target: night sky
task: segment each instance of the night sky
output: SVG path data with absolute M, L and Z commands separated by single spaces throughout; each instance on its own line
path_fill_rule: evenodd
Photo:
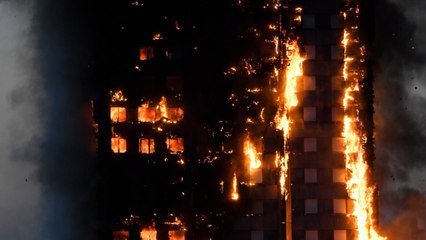
M 99 226 L 96 216 L 96 199 L 93 193 L 101 177 L 95 168 L 90 113 L 90 100 L 100 82 L 94 82 L 95 70 L 100 60 L 96 58 L 99 30 L 115 21 L 114 6 L 105 1 L 63 0 L 0 0 L 0 201 L 0 240 L 39 240 L 96 239 L 96 231 Z M 379 219 L 381 227 L 391 240 L 416 239 L 426 239 L 426 131 L 426 9 L 426 3 L 422 0 L 378 0 L 375 9 L 375 19 L 370 19 L 375 25 L 375 39 L 373 46 L 375 84 L 375 146 L 376 152 L 375 167 L 379 193 Z M 163 2 L 170 9 L 180 9 L 195 22 L 217 27 L 205 29 L 207 43 L 206 55 L 215 57 L 205 60 L 204 64 L 217 64 L 217 68 L 225 67 L 222 58 L 233 58 L 226 50 L 235 47 L 224 36 L 239 29 L 237 23 L 219 17 L 225 1 L 186 1 L 181 4 Z M 216 85 L 210 90 L 196 85 L 207 95 L 193 96 L 215 111 L 199 112 L 202 118 L 220 117 L 220 107 L 211 100 L 213 96 L 227 96 L 227 85 Z M 202 8 L 203 4 L 213 7 L 213 13 L 203 14 L 195 11 Z M 214 81 L 213 75 L 205 81 Z M 158 11 L 164 10 L 159 4 Z

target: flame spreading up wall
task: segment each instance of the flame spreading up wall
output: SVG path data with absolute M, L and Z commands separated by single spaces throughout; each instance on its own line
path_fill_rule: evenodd
M 365 47 L 359 43 L 358 31 L 358 27 L 354 21 L 346 21 L 346 26 L 342 43 L 344 50 L 344 57 L 343 76 L 345 89 L 344 90 L 343 106 L 345 111 L 343 133 L 345 146 L 344 150 L 347 176 L 346 187 L 350 198 L 354 200 L 354 210 L 352 214 L 356 219 L 356 226 L 358 233 L 358 239 L 363 240 L 383 240 L 388 238 L 379 235 L 376 229 L 374 215 L 374 201 L 375 187 L 370 182 L 369 177 L 369 167 L 365 157 L 365 151 L 364 146 L 366 137 L 359 114 L 359 107 L 360 103 L 359 98 L 360 84 L 363 79 L 365 74 L 363 68 L 361 67 L 364 60 Z M 357 1 L 347 1 L 348 6 L 357 6 L 348 8 L 344 15 L 345 21 L 349 16 L 356 19 L 359 12 Z
M 275 121 L 277 129 L 282 130 L 284 137 L 284 156 L 279 156 L 277 153 L 277 163 L 280 170 L 280 177 L 281 193 L 287 199 L 288 193 L 287 195 L 288 189 L 285 188 L 286 182 L 289 158 L 288 147 L 288 140 L 290 136 L 291 126 L 292 121 L 290 118 L 290 112 L 292 108 L 298 105 L 298 101 L 296 93 L 298 81 L 303 74 L 302 64 L 305 59 L 300 54 L 300 50 L 296 41 L 289 41 L 286 47 L 286 55 L 288 58 L 288 62 L 284 72 L 283 91 L 280 95 L 278 100 L 280 103 L 280 107 L 275 117 Z

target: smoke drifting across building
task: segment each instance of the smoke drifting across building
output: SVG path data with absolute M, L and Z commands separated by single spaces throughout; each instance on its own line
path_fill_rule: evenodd
M 173 3 L 134 0 L 111 3 L 102 21 L 98 22 L 100 40 L 97 55 L 97 90 L 93 103 L 94 130 L 97 138 L 98 166 L 102 174 L 98 195 L 100 203 L 99 212 L 101 223 L 100 238 L 118 240 L 143 239 L 295 239 L 318 240 L 386 239 L 375 235 L 375 193 L 371 166 L 373 157 L 372 140 L 371 78 L 366 53 L 368 39 L 358 34 L 362 18 L 360 2 L 332 0 L 322 1 L 228 1 Z

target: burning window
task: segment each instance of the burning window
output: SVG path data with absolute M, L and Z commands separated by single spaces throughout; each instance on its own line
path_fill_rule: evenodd
M 168 232 L 169 240 L 185 240 L 185 232 L 181 230 L 172 230 Z
M 126 139 L 121 137 L 122 136 L 116 136 L 111 138 L 111 148 L 114 153 L 125 153 L 127 150 L 127 146 Z
M 262 183 L 263 181 L 263 179 L 262 168 L 253 168 L 255 169 L 250 169 L 250 184 L 255 184 Z
M 143 104 L 142 106 L 138 107 L 138 120 L 141 122 L 154 122 L 156 119 L 156 109 L 153 107 L 149 107 L 148 104 Z
M 141 233 L 140 231 L 140 236 L 141 240 L 157 240 L 157 230 L 152 228 L 145 228 L 147 229 L 142 229 Z
M 141 61 L 145 61 L 153 58 L 154 56 L 154 49 L 151 47 L 140 47 L 140 54 L 139 58 Z
M 154 153 L 155 151 L 155 143 L 154 139 L 140 138 L 139 141 L 139 152 L 142 153 L 147 154 Z
M 110 113 L 111 121 L 114 122 L 125 122 L 126 120 L 126 108 L 124 107 L 111 107 L 110 109 Z
M 168 138 L 166 141 L 167 147 L 170 152 L 170 153 L 174 154 L 178 153 L 182 153 L 184 150 L 184 143 L 183 138 Z
M 168 107 L 167 104 L 167 99 L 163 96 L 156 107 L 150 107 L 148 103 L 143 104 L 139 107 L 138 108 L 138 120 L 141 122 L 153 122 L 161 120 L 163 118 L 164 121 L 170 123 L 175 123 L 183 119 L 184 112 L 182 108 L 174 107 Z
M 128 240 L 129 236 L 129 232 L 127 231 L 114 231 L 113 234 L 113 240 Z
M 168 108 L 167 111 L 167 115 L 169 119 L 170 120 L 174 122 L 175 122 L 179 121 L 183 119 L 183 115 L 184 113 L 182 109 L 180 108 Z

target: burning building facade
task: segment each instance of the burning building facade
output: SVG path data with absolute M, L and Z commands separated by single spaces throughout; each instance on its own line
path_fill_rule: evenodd
M 358 1 L 329 0 L 325 1 L 266 1 L 238 1 L 213 3 L 163 4 L 138 1 L 117 4 L 120 15 L 101 28 L 100 35 L 112 39 L 100 45 L 99 61 L 104 71 L 98 72 L 99 86 L 94 102 L 95 131 L 98 139 L 98 161 L 102 179 L 99 190 L 101 229 L 101 238 L 118 240 L 173 239 L 291 239 L 320 240 L 384 239 L 375 231 L 375 191 L 372 179 L 372 143 L 371 102 L 362 97 L 372 90 L 363 40 L 359 35 L 360 5 Z M 215 21 L 200 13 L 207 8 L 223 11 L 224 19 Z M 194 16 L 185 15 L 190 10 L 197 12 Z M 116 49 L 110 49 L 112 43 L 117 44 Z M 219 47 L 222 52 L 213 51 Z

